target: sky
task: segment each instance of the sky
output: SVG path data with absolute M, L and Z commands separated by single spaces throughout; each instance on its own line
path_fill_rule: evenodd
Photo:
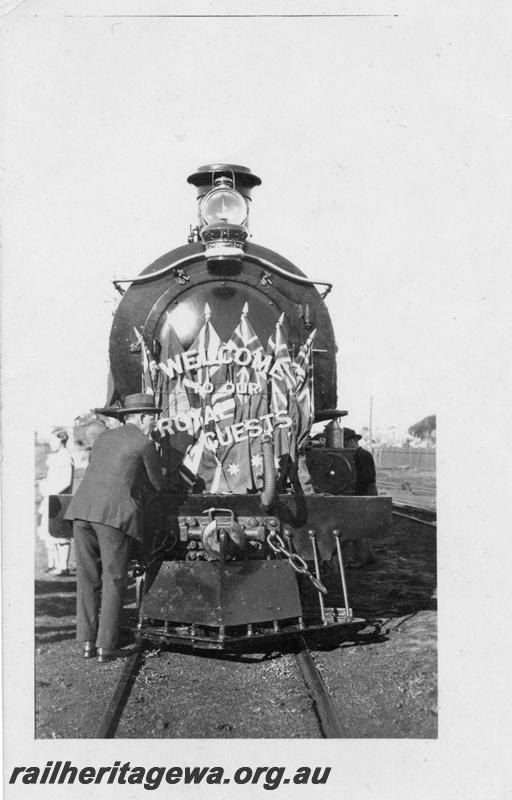
M 251 228 L 253 240 L 285 255 L 310 277 L 334 283 L 328 302 L 339 349 L 339 407 L 349 409 L 352 428 L 368 424 L 372 396 L 374 428 L 403 430 L 439 408 L 448 390 L 445 355 L 452 357 L 452 343 L 472 332 L 493 299 L 505 310 L 511 296 L 466 266 L 481 257 L 478 223 L 467 225 L 481 200 L 468 187 L 482 165 L 480 147 L 492 130 L 505 142 L 511 122 L 500 103 L 507 93 L 506 75 L 493 65 L 475 33 L 475 24 L 484 36 L 487 19 L 474 14 L 425 15 L 414 2 L 404 14 L 394 15 L 397 4 L 379 3 L 379 15 L 320 18 L 167 18 L 146 16 L 162 12 L 162 3 L 145 4 L 143 17 L 95 16 L 95 11 L 118 13 L 122 4 L 98 5 L 65 4 L 60 14 L 34 15 L 30 3 L 23 3 L 4 37 L 4 63 L 13 68 L 4 89 L 6 186 L 4 298 L 9 321 L 4 328 L 4 352 L 13 356 L 3 377 L 30 398 L 30 413 L 37 427 L 70 421 L 78 414 L 105 402 L 108 337 L 116 296 L 111 280 L 135 275 L 164 252 L 185 243 L 190 223 L 195 223 L 195 191 L 185 180 L 201 164 L 223 161 L 249 166 L 264 182 L 252 193 Z M 478 190 L 511 194 L 500 174 Z M 501 265 L 486 254 L 487 277 Z M 500 151 L 485 156 L 499 170 Z M 171 3 L 173 14 L 187 9 Z M 275 6 L 257 6 L 275 14 Z M 334 2 L 325 11 L 340 11 Z M 311 10 L 299 3 L 293 10 Z
M 88 4 L 90 16 L 57 14 L 33 16 L 26 2 L 5 36 L 4 60 L 8 67 L 23 52 L 5 87 L 7 190 L 4 287 L 10 323 L 4 329 L 7 352 L 15 355 L 3 377 L 38 402 L 31 412 L 36 426 L 63 423 L 106 400 L 107 343 L 115 297 L 112 278 L 133 276 L 166 251 L 184 243 L 196 211 L 195 191 L 185 180 L 201 164 L 222 161 L 246 165 L 263 179 L 253 194 L 251 225 L 253 241 L 283 253 L 310 277 L 333 282 L 335 288 L 327 300 L 339 349 L 339 407 L 349 409 L 352 427 L 368 424 L 372 396 L 374 427 L 403 429 L 439 408 L 445 376 L 440 357 L 455 336 L 477 322 L 487 300 L 478 274 L 468 275 L 464 265 L 475 244 L 471 228 L 459 238 L 461 203 L 471 212 L 468 184 L 475 166 L 474 136 L 485 137 L 490 114 L 499 112 L 499 72 L 495 98 L 486 90 L 487 115 L 477 103 L 485 82 L 477 46 L 468 49 L 471 20 L 421 15 L 413 2 L 408 13 L 393 17 L 391 4 L 382 4 L 382 16 L 323 18 L 135 18 L 94 16 L 95 3 Z
M 12 387 L 18 408 L 38 428 L 63 423 L 106 400 L 108 335 L 117 297 L 111 280 L 137 275 L 158 256 L 186 242 L 189 226 L 196 221 L 195 191 L 185 180 L 201 164 L 222 161 L 246 165 L 263 179 L 254 191 L 250 222 L 253 241 L 282 253 L 310 277 L 335 284 L 327 300 L 338 344 L 339 407 L 350 410 L 347 425 L 357 428 L 368 424 L 371 397 L 374 429 L 402 431 L 428 414 L 454 410 L 461 381 L 454 374 L 482 356 L 484 347 L 502 348 L 503 334 L 510 335 L 511 283 L 503 280 L 509 264 L 504 246 L 512 190 L 502 163 L 511 141 L 506 27 L 480 12 L 476 2 L 462 15 L 455 4 L 437 14 L 425 14 L 422 4 L 378 3 L 379 16 L 367 2 L 357 8 L 370 16 L 314 17 L 162 17 L 150 13 L 189 13 L 180 3 L 118 4 L 73 3 L 40 5 L 20 3 L 2 30 L 5 74 L 3 93 L 5 172 L 2 353 L 4 386 Z M 490 379 L 502 380 L 498 363 L 484 363 Z M 462 378 L 465 395 L 474 388 L 473 375 Z M 258 10 L 276 14 L 276 6 L 258 4 Z M 312 10 L 299 2 L 292 11 Z M 139 16 L 119 16 L 126 8 Z M 340 12 L 333 2 L 324 11 Z

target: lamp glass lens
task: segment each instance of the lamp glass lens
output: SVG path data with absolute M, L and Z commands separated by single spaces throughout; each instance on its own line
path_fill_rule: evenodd
M 226 222 L 239 225 L 243 223 L 247 215 L 247 207 L 244 199 L 238 192 L 228 189 L 217 189 L 206 195 L 201 204 L 201 215 L 207 224 L 212 224 L 218 222 Z

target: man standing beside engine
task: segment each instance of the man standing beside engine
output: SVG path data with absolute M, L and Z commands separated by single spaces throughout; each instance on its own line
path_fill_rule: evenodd
M 147 394 L 139 393 L 126 396 L 124 408 L 111 408 L 95 409 L 98 413 L 123 419 L 124 423 L 121 427 L 101 433 L 94 443 L 88 468 L 80 485 L 68 508 L 65 518 L 73 520 L 73 529 L 77 575 L 77 640 L 83 644 L 83 654 L 87 659 L 98 655 L 98 661 L 105 662 L 128 655 L 129 651 L 119 649 L 120 619 L 127 580 L 130 546 L 133 539 L 142 542 L 142 487 L 145 475 L 157 492 L 164 492 L 164 481 L 155 445 L 150 436 L 160 409 L 155 407 L 154 396 Z M 101 591 L 101 607 L 99 601 Z
M 354 494 L 360 496 L 377 496 L 378 492 L 376 484 L 376 472 L 375 463 L 372 454 L 365 449 L 360 447 L 359 442 L 362 437 L 350 428 L 344 428 L 344 447 L 354 451 L 355 482 L 354 487 Z M 353 554 L 355 561 L 354 566 L 358 567 L 374 563 L 375 558 L 370 538 L 353 539 Z

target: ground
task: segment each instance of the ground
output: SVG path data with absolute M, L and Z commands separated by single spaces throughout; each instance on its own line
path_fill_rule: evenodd
M 367 621 L 365 627 L 351 640 L 326 646 L 313 644 L 313 654 L 349 736 L 365 738 L 432 738 L 437 736 L 436 565 L 436 530 L 395 516 L 393 535 L 374 543 L 377 563 L 364 569 L 348 569 L 350 600 L 354 613 Z M 301 681 L 293 655 L 280 653 L 258 654 L 240 659 L 203 657 L 177 652 L 152 654 L 144 664 L 117 733 L 124 738 L 308 738 L 318 736 L 309 698 Z M 93 738 L 123 667 L 123 661 L 102 665 L 93 660 L 84 660 L 74 638 L 76 578 L 72 548 L 70 577 L 55 577 L 45 572 L 45 549 L 36 537 L 35 634 L 35 738 Z M 132 626 L 136 622 L 135 587 L 131 580 L 124 615 L 124 623 Z M 415 475 L 412 488 L 427 497 L 436 481 L 431 473 L 425 476 Z M 391 478 L 403 502 L 414 503 L 414 496 L 407 487 L 396 486 L 401 476 L 383 476 L 384 483 Z M 44 475 L 45 447 L 36 449 L 36 477 Z M 84 469 L 83 453 L 75 453 L 79 479 Z
M 436 509 L 436 473 L 431 471 L 427 472 L 405 466 L 377 468 L 377 481 L 379 494 L 392 496 L 395 501 L 408 505 Z
M 377 563 L 364 569 L 349 569 L 350 600 L 355 613 L 368 621 L 356 639 L 329 647 L 313 646 L 313 654 L 350 737 L 368 738 L 431 738 L 437 735 L 435 556 L 435 531 L 399 519 L 392 536 L 375 544 Z M 293 656 L 273 654 L 266 658 L 259 655 L 239 660 L 206 658 L 182 653 L 156 654 L 146 660 L 118 731 L 123 738 L 277 738 L 318 737 L 306 692 L 300 681 Z M 122 661 L 103 665 L 83 659 L 74 638 L 75 584 L 74 564 L 70 578 L 49 577 L 44 571 L 44 551 L 38 542 L 36 565 L 36 738 L 93 738 L 122 668 Z M 135 620 L 133 581 L 124 617 L 127 624 Z

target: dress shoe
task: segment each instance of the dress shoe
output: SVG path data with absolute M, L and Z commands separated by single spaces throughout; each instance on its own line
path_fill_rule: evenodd
M 95 657 L 97 653 L 96 647 L 94 641 L 87 641 L 83 643 L 83 658 L 91 658 Z
M 98 648 L 97 652 L 98 656 L 98 663 L 106 663 L 115 660 L 125 658 L 133 654 L 133 650 L 127 649 L 112 649 Z

